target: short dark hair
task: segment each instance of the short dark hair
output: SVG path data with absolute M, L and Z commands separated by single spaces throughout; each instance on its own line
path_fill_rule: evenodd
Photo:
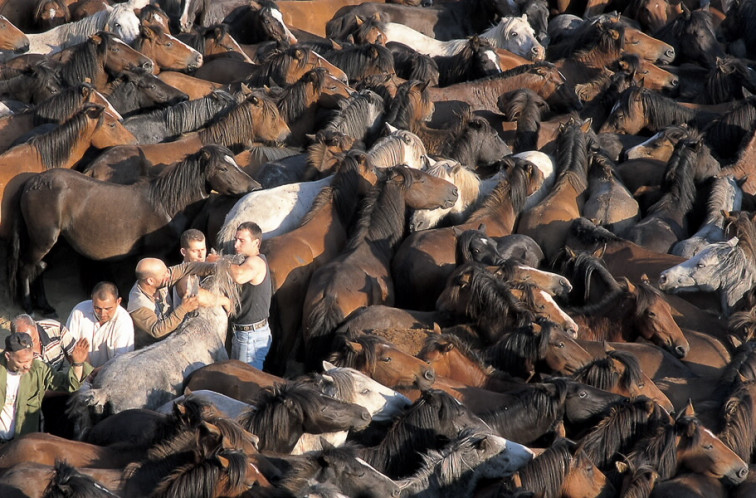
M 189 249 L 189 243 L 192 241 L 205 242 L 206 239 L 204 234 L 200 230 L 194 229 L 188 229 L 182 233 L 180 240 L 180 247 L 185 249 Z
M 262 232 L 260 227 L 254 222 L 248 221 L 242 223 L 238 226 L 236 231 L 247 230 L 252 235 L 253 239 L 260 240 L 262 237 Z
M 101 300 L 107 299 L 108 297 L 112 297 L 117 300 L 119 297 L 119 292 L 117 287 L 114 283 L 106 281 L 101 281 L 96 284 L 93 288 L 91 293 L 91 297 Z
M 31 349 L 33 344 L 31 336 L 29 334 L 22 332 L 15 332 L 7 336 L 5 340 L 5 352 L 16 352 L 21 351 L 27 349 Z

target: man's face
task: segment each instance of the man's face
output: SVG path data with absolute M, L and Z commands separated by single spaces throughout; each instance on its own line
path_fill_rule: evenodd
M 27 349 L 15 352 L 7 352 L 5 353 L 9 371 L 13 373 L 23 374 L 28 373 L 32 365 L 34 357 L 31 349 Z
M 236 232 L 234 243 L 234 249 L 237 254 L 243 254 L 247 256 L 253 256 L 258 254 L 259 250 L 259 244 L 258 240 L 252 237 L 251 233 L 247 230 L 240 230 Z
M 92 302 L 95 316 L 99 324 L 101 325 L 111 320 L 115 316 L 117 309 L 121 301 L 121 298 L 116 299 L 114 296 L 110 295 L 104 299 L 100 299 L 96 297 L 92 297 Z
M 169 270 L 165 264 L 161 262 L 161 267 L 157 269 L 151 278 L 155 287 L 160 288 L 167 286 L 170 278 L 170 274 Z
M 181 248 L 181 253 L 184 259 L 184 262 L 204 262 L 206 259 L 206 244 L 204 240 L 203 241 L 191 240 L 189 243 L 189 247 L 185 248 Z

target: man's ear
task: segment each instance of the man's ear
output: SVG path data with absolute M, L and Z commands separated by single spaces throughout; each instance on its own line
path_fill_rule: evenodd
M 185 259 L 186 255 L 186 249 L 184 248 L 180 248 L 180 253 Z
M 122 299 L 121 297 L 118 297 L 116 301 L 116 306 L 120 306 Z

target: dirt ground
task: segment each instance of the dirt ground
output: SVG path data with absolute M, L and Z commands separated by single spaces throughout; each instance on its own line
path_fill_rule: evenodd
M 48 262 L 48 268 L 43 275 L 48 298 L 51 304 L 57 310 L 59 322 L 65 323 L 71 310 L 81 301 L 88 299 L 88 294 L 83 287 L 79 275 L 80 266 L 77 258 L 70 248 L 63 246 L 56 250 L 44 261 Z M 6 270 L 7 252 L 4 244 L 0 244 L 0 262 L 2 262 L 0 270 L 0 341 L 9 333 L 10 321 L 13 317 L 23 312 L 22 308 L 10 299 Z M 34 318 L 45 318 L 34 312 Z M 2 341 L 0 346 L 2 350 Z

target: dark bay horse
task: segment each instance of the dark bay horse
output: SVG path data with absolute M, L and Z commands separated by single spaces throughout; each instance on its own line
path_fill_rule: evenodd
M 405 208 L 432 209 L 442 206 L 449 207 L 455 203 L 458 195 L 457 188 L 446 181 L 421 171 L 400 166 L 388 170 L 385 179 L 373 188 L 366 201 L 359 222 L 359 228 L 348 244 L 346 251 L 337 258 L 317 270 L 311 278 L 303 308 L 303 329 L 305 341 L 311 359 L 318 361 L 326 354 L 331 333 L 346 316 L 359 307 L 374 304 L 393 304 L 395 298 L 389 264 L 406 229 Z
M 256 183 L 238 167 L 228 149 L 218 146 L 207 146 L 162 176 L 149 182 L 130 186 L 113 185 L 91 179 L 73 171 L 58 169 L 48 171 L 30 180 L 21 193 L 19 217 L 14 234 L 16 243 L 13 258 L 17 272 L 12 282 L 19 287 L 24 305 L 27 309 L 31 308 L 30 284 L 46 266 L 42 260 L 61 235 L 81 254 L 91 259 L 114 261 L 136 253 L 164 254 L 169 249 L 183 230 L 190 214 L 187 208 L 196 210 L 212 189 L 231 195 L 243 194 L 253 189 Z M 110 213 L 113 206 L 117 206 L 122 219 L 115 223 L 116 213 L 104 218 L 95 213 Z M 40 299 L 43 305 L 44 290 L 40 289 Z
M 365 153 L 351 153 L 337 166 L 338 170 L 333 182 L 318 194 L 309 213 L 304 218 L 299 228 L 285 234 L 264 240 L 261 252 L 267 256 L 274 292 L 272 308 L 279 319 L 273 321 L 279 333 L 274 334 L 273 355 L 269 356 L 267 368 L 271 368 L 275 360 L 281 369 L 300 338 L 298 332 L 301 322 L 301 304 L 304 300 L 311 274 L 318 268 L 338 255 L 346 242 L 348 230 L 354 220 L 359 201 L 378 180 L 375 171 L 367 165 Z
M 438 296 L 443 288 L 449 275 L 456 267 L 455 254 L 457 234 L 452 228 L 440 228 L 414 232 L 404 240 L 397 251 L 392 264 L 392 274 L 396 283 L 397 300 L 402 306 L 413 309 L 432 309 Z M 505 158 L 513 167 L 509 169 L 507 177 L 501 180 L 480 208 L 473 212 L 467 222 L 456 227 L 460 233 L 466 230 L 478 229 L 481 224 L 485 224 L 487 234 L 493 237 L 511 234 L 518 214 L 524 205 L 527 197 L 538 189 L 543 181 L 543 176 L 540 170 L 527 161 Z

